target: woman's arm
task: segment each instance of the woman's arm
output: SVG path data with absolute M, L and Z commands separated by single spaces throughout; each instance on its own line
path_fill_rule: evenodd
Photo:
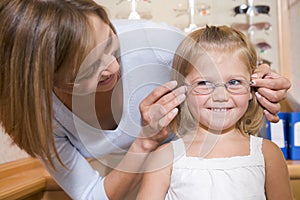
M 134 141 L 126 155 L 117 168 L 106 176 L 104 183 L 106 193 L 109 199 L 123 199 L 127 192 L 134 182 L 137 175 L 144 172 L 144 164 L 151 152 L 153 151 L 167 138 L 168 134 L 167 126 L 174 118 L 177 115 L 178 109 L 176 108 L 185 98 L 186 87 L 180 87 L 176 89 L 177 83 L 173 81 L 171 81 L 153 90 L 140 104 L 140 110 L 143 122 L 142 130 L 138 138 Z
M 257 87 L 257 95 L 259 103 L 266 109 L 264 113 L 267 119 L 272 122 L 278 122 L 280 118 L 276 115 L 280 110 L 280 106 L 279 102 L 284 99 L 285 99 L 287 95 L 287 91 L 291 86 L 291 85 L 290 81 L 286 78 L 281 76 L 275 72 L 271 70 L 269 66 L 265 64 L 261 64 L 263 65 L 258 66 L 258 68 L 254 73 L 252 76 L 252 80 L 255 84 L 251 86 Z
M 87 199 L 85 200 L 101 199 L 105 200 L 108 199 L 104 190 L 103 181 L 104 183 L 104 178 L 100 176 L 98 172 L 92 168 L 88 161 L 84 158 L 81 154 L 70 142 L 67 137 L 62 134 L 55 134 L 55 144 L 59 155 L 61 159 L 65 166 L 62 166 L 58 160 L 53 153 L 53 160 L 56 170 L 55 170 L 50 166 L 44 163 L 40 160 L 51 176 L 72 199 Z
M 265 187 L 267 199 L 274 200 L 291 200 L 293 199 L 292 194 L 289 177 L 289 175 L 285 159 L 279 147 L 271 141 L 264 139 L 263 142 L 263 152 L 265 160 L 266 176 L 266 180 Z

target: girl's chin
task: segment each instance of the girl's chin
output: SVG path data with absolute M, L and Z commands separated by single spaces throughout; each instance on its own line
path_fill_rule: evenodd
M 217 134 L 221 134 L 226 132 L 235 128 L 235 124 L 223 122 L 218 123 L 216 122 L 212 122 L 210 123 L 202 124 L 202 127 L 207 130 L 213 132 Z

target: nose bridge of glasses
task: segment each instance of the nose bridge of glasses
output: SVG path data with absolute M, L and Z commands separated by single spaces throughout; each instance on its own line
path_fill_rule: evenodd
M 231 93 L 230 92 L 227 87 L 226 83 L 216 83 L 212 86 L 214 86 L 211 92 L 212 98 L 215 101 L 224 101 L 228 100 L 229 97 Z
M 242 94 L 248 91 L 249 87 L 250 87 L 250 83 L 244 82 L 238 85 L 230 85 L 230 83 L 228 82 L 226 83 L 218 83 L 214 84 L 215 86 L 215 88 L 214 89 L 218 87 L 224 87 L 224 91 L 225 89 L 231 94 Z
M 219 88 L 224 89 L 220 91 L 225 91 L 230 92 L 228 89 L 227 83 L 215 83 L 214 82 L 213 87 L 211 92 L 215 92 L 217 89 L 218 88 Z

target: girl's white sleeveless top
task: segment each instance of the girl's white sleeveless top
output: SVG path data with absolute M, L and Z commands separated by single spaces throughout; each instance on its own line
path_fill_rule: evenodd
M 187 157 L 186 154 L 185 147 L 182 138 L 172 142 L 174 157 L 170 186 L 166 195 L 166 200 L 198 200 L 261 200 L 265 200 L 265 164 L 262 152 L 262 138 L 251 136 L 250 139 L 250 155 L 246 156 L 238 156 L 226 158 L 215 158 L 205 159 L 198 157 Z

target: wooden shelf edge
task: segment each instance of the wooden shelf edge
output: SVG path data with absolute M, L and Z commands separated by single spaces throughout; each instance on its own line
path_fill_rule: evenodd
M 42 166 L 38 160 L 33 158 L 25 158 L 19 160 L 10 162 L 3 164 L 0 165 L 0 179 L 19 173 L 23 171 L 30 170 L 38 167 L 42 167 Z
M 288 168 L 290 177 L 291 180 L 300 179 L 300 160 L 288 160 L 287 163 Z
M 36 194 L 45 190 L 46 186 L 46 179 L 42 177 L 41 177 L 38 179 L 29 181 L 29 182 L 13 187 L 9 189 L 4 189 L 4 190 L 0 192 L 0 199 L 19 199 L 24 198 L 31 195 Z

